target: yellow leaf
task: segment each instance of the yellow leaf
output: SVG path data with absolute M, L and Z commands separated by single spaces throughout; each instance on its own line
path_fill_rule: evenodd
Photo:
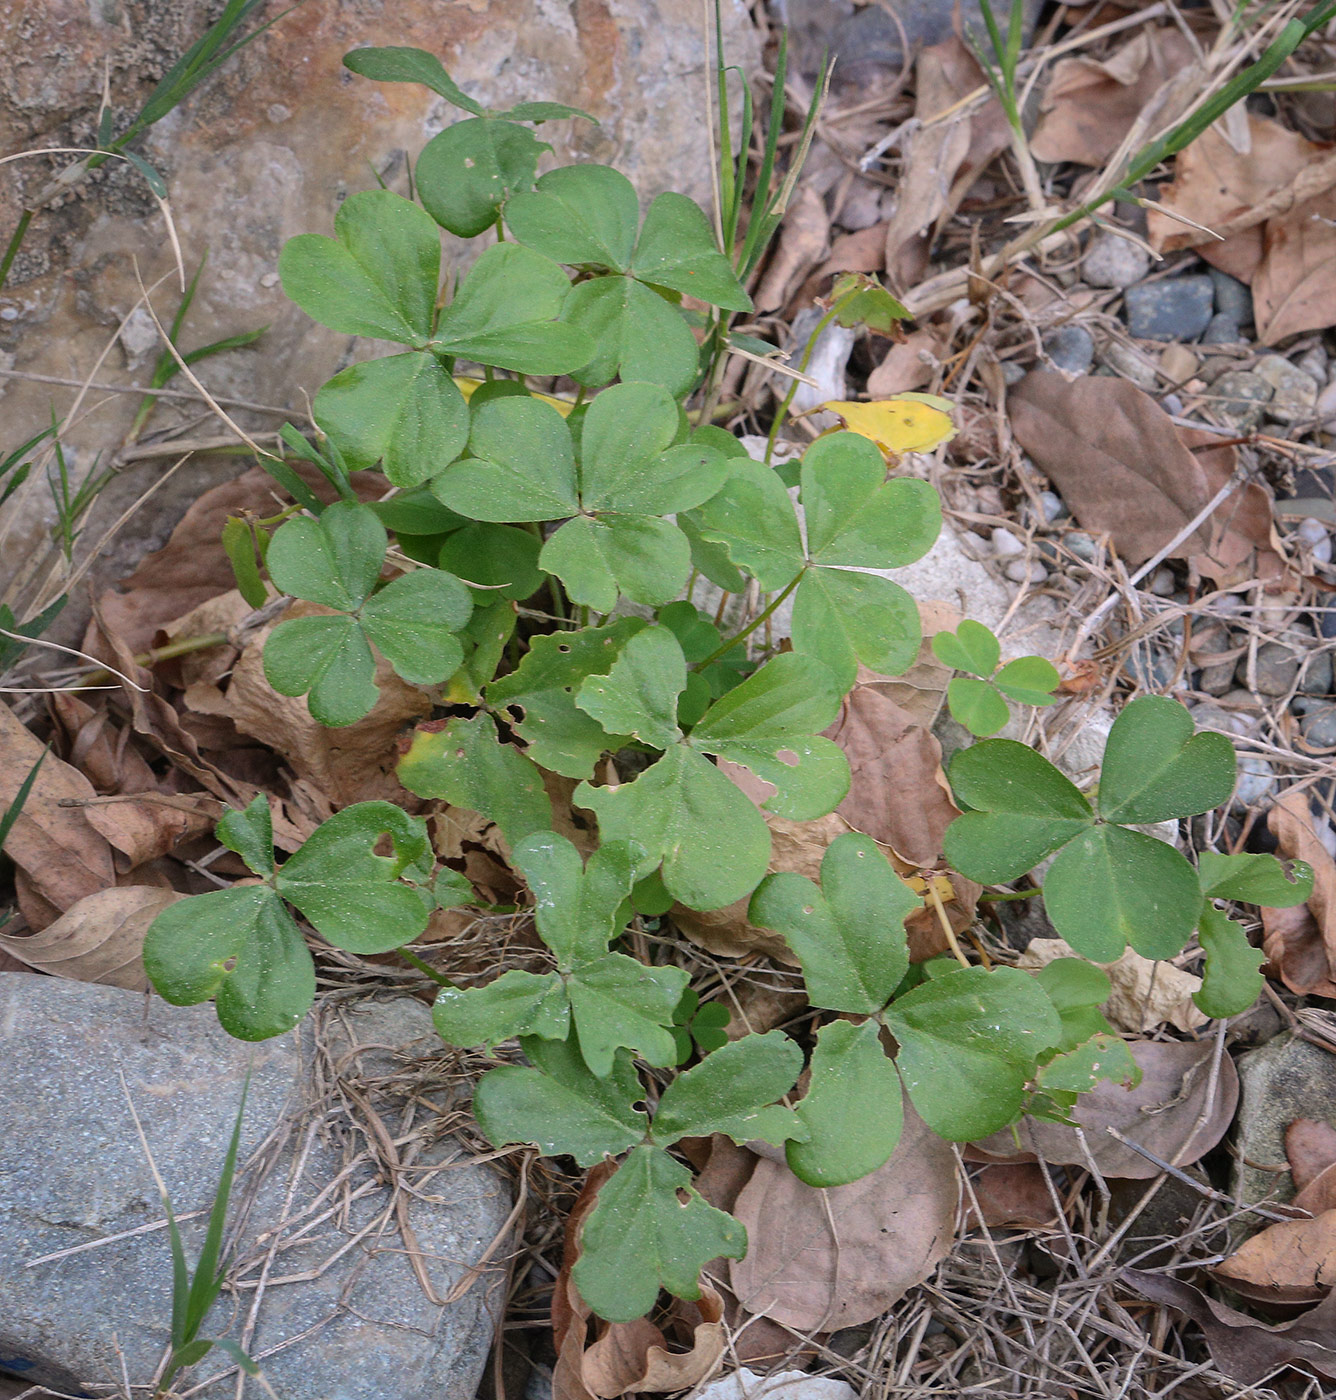
M 473 394 L 486 381 L 466 376 L 454 376 L 454 382 L 461 391 L 466 402 L 470 400 Z M 551 405 L 564 417 L 568 416 L 575 406 L 572 401 L 538 393 L 531 396 Z
M 950 415 L 951 405 L 947 400 L 928 394 L 904 393 L 887 399 L 866 403 L 851 401 L 829 401 L 820 406 L 839 416 L 846 429 L 870 439 L 889 455 L 929 451 L 952 438 L 956 430 Z

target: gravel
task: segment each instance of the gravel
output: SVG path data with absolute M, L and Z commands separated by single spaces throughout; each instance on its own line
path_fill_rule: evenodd
M 1243 338 L 1238 321 L 1228 313 L 1219 312 L 1212 316 L 1201 338 L 1201 343 L 1207 345 L 1240 343 Z
M 1284 424 L 1313 417 L 1319 389 L 1319 380 L 1280 355 L 1266 355 L 1258 361 L 1253 372 L 1271 387 L 1274 392 L 1265 409 L 1266 416 Z
M 1056 368 L 1075 374 L 1085 374 L 1094 362 L 1094 342 L 1090 332 L 1080 325 L 1070 324 L 1056 329 L 1044 341 L 1044 348 Z
M 1081 267 L 1083 278 L 1090 286 L 1123 289 L 1141 281 L 1151 269 L 1151 254 L 1143 246 L 1112 233 L 1101 232 L 1092 239 Z
M 1222 419 L 1242 432 L 1249 431 L 1258 425 L 1274 392 L 1273 386 L 1255 373 L 1244 370 L 1229 370 L 1218 377 L 1211 386 L 1210 408 Z
M 1230 316 L 1237 326 L 1252 324 L 1254 317 L 1252 294 L 1247 284 L 1216 268 L 1210 268 L 1209 275 L 1213 288 L 1214 306 L 1217 313 Z
M 1329 749 L 1336 748 L 1336 704 L 1328 704 L 1310 710 L 1301 720 L 1300 729 L 1304 742 L 1311 748 Z
M 1161 341 L 1193 341 L 1206 330 L 1213 314 L 1214 294 L 1211 279 L 1204 275 L 1189 275 L 1129 287 L 1124 295 L 1129 329 L 1134 338 Z

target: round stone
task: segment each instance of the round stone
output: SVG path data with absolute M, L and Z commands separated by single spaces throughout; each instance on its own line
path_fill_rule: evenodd
M 1254 684 L 1259 695 L 1276 697 L 1287 694 L 1294 686 L 1299 676 L 1301 659 L 1293 647 L 1278 642 L 1268 642 L 1257 648 Z M 1244 687 L 1249 684 L 1249 657 L 1245 655 L 1239 659 L 1236 669 L 1236 678 Z
M 1063 536 L 1063 543 L 1068 550 L 1077 557 L 1087 562 L 1093 561 L 1097 553 L 1097 545 L 1093 537 L 1086 532 L 1074 529 Z
M 992 530 L 991 539 L 994 551 L 997 556 L 1003 558 L 1009 558 L 1023 555 L 1025 551 L 1025 545 L 1018 537 L 1007 528 L 999 526 Z
M 1242 333 L 1237 320 L 1226 312 L 1218 312 L 1211 317 L 1201 338 L 1201 343 L 1205 345 L 1234 344 L 1242 341 Z
M 1267 798 L 1277 786 L 1277 778 L 1269 762 L 1258 755 L 1246 754 L 1239 757 L 1235 801 L 1244 806 L 1253 806 Z
M 1300 731 L 1305 743 L 1309 748 L 1320 749 L 1336 748 L 1336 705 L 1329 704 L 1310 709 L 1301 720 Z
M 1272 386 L 1255 373 L 1241 370 L 1231 370 L 1220 375 L 1211 386 L 1210 405 L 1217 415 L 1243 433 L 1258 425 L 1274 391 Z
M 1094 341 L 1090 333 L 1084 326 L 1069 324 L 1057 329 L 1044 339 L 1044 348 L 1056 368 L 1075 374 L 1085 374 L 1094 361 Z
M 1023 558 L 1013 558 L 1005 565 L 1004 574 L 1007 579 L 1018 584 L 1030 583 L 1033 587 L 1045 582 L 1048 576 L 1048 570 L 1038 561 L 1028 561 Z
M 1213 313 L 1213 291 L 1210 279 L 1204 275 L 1190 275 L 1127 287 L 1124 297 L 1130 333 L 1136 338 L 1163 341 L 1193 341 L 1206 330 Z
M 1150 270 L 1151 254 L 1137 243 L 1109 232 L 1101 232 L 1092 239 L 1081 267 L 1083 279 L 1092 286 L 1122 289 L 1140 281 Z
M 1280 355 L 1266 355 L 1258 361 L 1253 371 L 1258 378 L 1271 386 L 1273 392 L 1265 410 L 1266 415 L 1276 421 L 1286 423 L 1296 422 L 1313 416 L 1318 395 L 1319 381 Z

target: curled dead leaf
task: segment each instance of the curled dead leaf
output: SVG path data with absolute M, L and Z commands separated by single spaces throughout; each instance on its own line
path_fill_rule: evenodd
M 1336 1280 L 1336 1210 L 1329 1210 L 1311 1219 L 1276 1222 L 1261 1230 L 1210 1271 L 1213 1277 L 1241 1296 L 1260 1302 L 1292 1305 L 1317 1303 L 1327 1296 Z
M 1233 1121 L 1239 1094 L 1238 1074 L 1229 1055 L 1220 1056 L 1213 1086 L 1214 1044 L 1210 1042 L 1134 1041 L 1127 1046 L 1143 1072 L 1142 1084 L 1130 1090 L 1105 1081 L 1081 1097 L 1071 1115 L 1081 1131 L 1062 1124 L 1023 1119 L 1015 1133 L 1005 1129 L 968 1147 L 967 1156 L 976 1161 L 1026 1161 L 1041 1156 L 1051 1164 L 1084 1166 L 1091 1157 L 1106 1178 L 1151 1179 L 1160 1168 L 1107 1133 L 1110 1126 L 1165 1161 L 1182 1166 L 1197 1161 L 1223 1138 Z
M 1285 1131 L 1285 1149 L 1295 1187 L 1301 1192 L 1330 1166 L 1336 1163 L 1336 1127 L 1327 1121 L 1301 1118 L 1293 1121 Z
M 0 947 L 33 970 L 80 981 L 101 983 L 141 991 L 149 989 L 142 963 L 142 946 L 148 927 L 162 910 L 185 895 L 155 886 L 111 887 L 83 897 L 43 931 L 23 936 L 0 933 Z
M 1266 971 L 1298 994 L 1336 997 L 1336 865 L 1313 828 L 1305 792 L 1294 788 L 1281 795 L 1268 816 L 1268 824 L 1277 841 L 1277 853 L 1284 858 L 1305 860 L 1314 871 L 1314 889 L 1306 905 L 1283 909 L 1262 908 L 1263 948 L 1269 961 Z
M 965 1194 L 965 1229 L 977 1229 L 981 1225 L 991 1229 L 1000 1228 L 1047 1229 L 1057 1223 L 1058 1213 L 1041 1168 L 1036 1163 L 993 1163 L 977 1168 L 971 1173 L 970 1188 Z
M 783 1163 L 761 1158 L 733 1210 L 748 1228 L 749 1250 L 746 1258 L 731 1264 L 730 1283 L 742 1307 L 804 1333 L 830 1331 L 862 1323 L 881 1314 L 910 1288 L 927 1278 L 952 1245 L 959 1192 L 957 1159 L 950 1145 L 933 1134 L 906 1102 L 904 1129 L 894 1155 L 877 1171 L 849 1185 L 822 1190 L 805 1185 Z

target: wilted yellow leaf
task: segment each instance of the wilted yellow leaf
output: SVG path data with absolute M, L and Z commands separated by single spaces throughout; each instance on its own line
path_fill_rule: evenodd
M 461 391 L 466 402 L 470 400 L 473 394 L 486 381 L 466 376 L 454 376 L 454 382 Z M 573 401 L 538 393 L 531 396 L 554 407 L 564 417 L 568 416 L 574 407 Z
M 889 455 L 929 451 L 952 438 L 956 430 L 950 415 L 951 403 L 937 396 L 914 393 L 903 393 L 888 399 L 865 403 L 852 401 L 832 401 L 824 403 L 820 407 L 839 416 L 846 429 L 870 439 Z

